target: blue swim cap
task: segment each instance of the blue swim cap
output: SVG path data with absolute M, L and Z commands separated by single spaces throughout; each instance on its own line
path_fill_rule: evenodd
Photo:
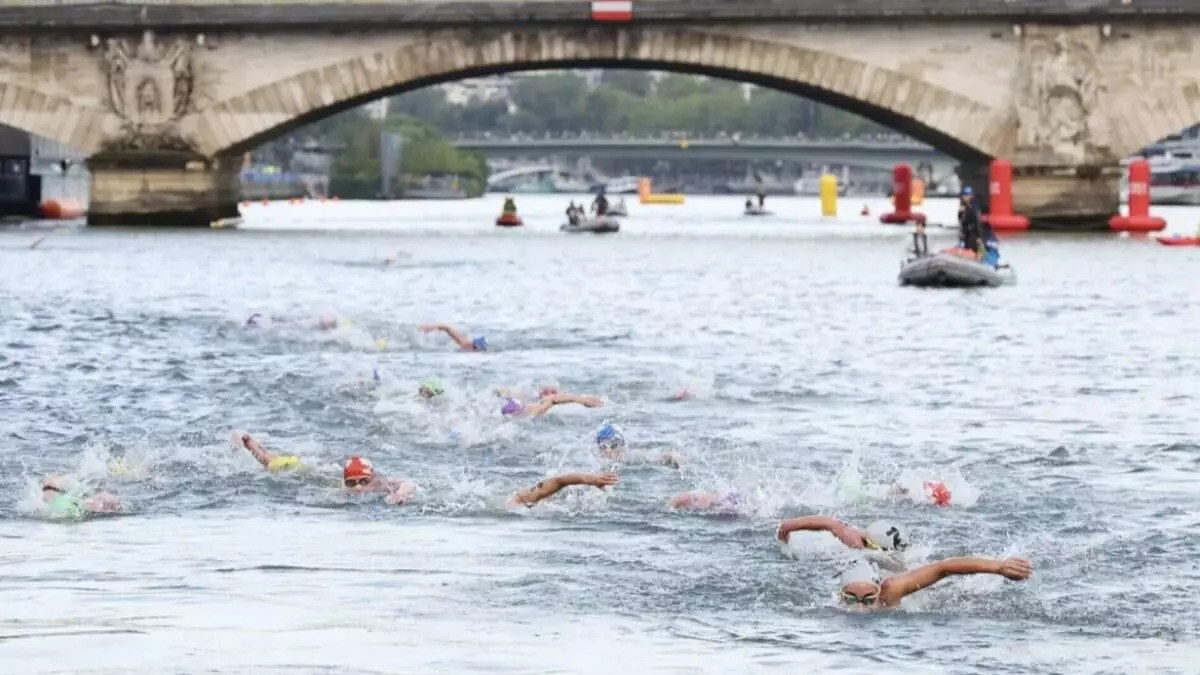
M 963 196 L 973 196 L 973 188 L 970 186 L 963 186 L 961 194 Z
M 507 399 L 507 403 L 502 407 L 501 411 L 502 415 L 508 416 L 518 414 L 523 410 L 522 404 L 512 399 Z
M 471 344 L 475 350 L 480 351 L 488 351 L 488 342 L 485 336 L 478 336 L 473 339 Z
M 610 423 L 605 422 L 597 432 L 595 439 L 598 446 L 609 448 L 616 447 L 620 447 L 625 445 L 625 440 L 620 430 Z

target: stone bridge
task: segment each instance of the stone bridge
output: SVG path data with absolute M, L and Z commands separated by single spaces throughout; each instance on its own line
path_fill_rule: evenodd
M 1118 158 L 1200 120 L 1200 64 L 1193 55 L 1200 36 L 1200 2 L 1185 0 L 862 0 L 850 4 L 816 0 L 636 0 L 633 22 L 593 22 L 588 0 L 341 0 L 189 0 L 7 0 L 0 8 L 0 122 L 88 151 L 93 178 L 91 223 L 200 224 L 235 213 L 237 163 L 231 157 L 294 128 L 382 96 L 455 79 L 519 70 L 567 67 L 631 67 L 715 75 L 773 87 L 833 104 L 905 132 L 964 162 L 967 180 L 977 181 L 988 158 L 1011 157 L 1017 169 L 1015 205 L 1038 223 L 1097 223 L 1117 206 Z

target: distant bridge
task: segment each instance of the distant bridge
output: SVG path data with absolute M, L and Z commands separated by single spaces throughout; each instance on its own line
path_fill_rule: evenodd
M 749 139 L 737 141 L 729 139 L 587 138 L 538 139 L 536 138 L 496 138 L 461 139 L 454 141 L 457 148 L 479 152 L 488 157 L 589 157 L 597 159 L 627 159 L 789 161 L 886 169 L 903 162 L 915 165 L 923 162 L 931 164 L 937 173 L 943 173 L 953 169 L 957 161 L 930 146 L 915 142 L 885 142 L 862 140 Z

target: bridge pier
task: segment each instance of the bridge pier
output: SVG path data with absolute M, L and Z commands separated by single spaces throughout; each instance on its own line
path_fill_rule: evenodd
M 1014 211 L 1030 218 L 1031 228 L 1039 230 L 1065 230 L 1078 232 L 1108 231 L 1107 221 L 1119 208 L 1120 166 L 1108 167 L 1053 168 L 1043 167 L 1014 167 L 1013 204 Z
M 213 220 L 238 216 L 238 172 L 235 162 L 183 152 L 103 152 L 88 159 L 88 165 L 92 178 L 88 225 L 208 226 Z

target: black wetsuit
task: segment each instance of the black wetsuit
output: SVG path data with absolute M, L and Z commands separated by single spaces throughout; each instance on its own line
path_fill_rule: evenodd
M 765 207 L 765 193 L 760 192 L 757 196 L 760 209 Z
M 981 220 L 979 212 L 973 202 L 962 201 L 959 206 L 958 217 L 960 229 L 960 243 L 962 247 L 971 251 L 978 251 L 980 247 L 981 225 Z
M 602 193 L 597 195 L 593 203 L 594 208 L 598 217 L 607 214 L 608 202 L 604 194 Z

